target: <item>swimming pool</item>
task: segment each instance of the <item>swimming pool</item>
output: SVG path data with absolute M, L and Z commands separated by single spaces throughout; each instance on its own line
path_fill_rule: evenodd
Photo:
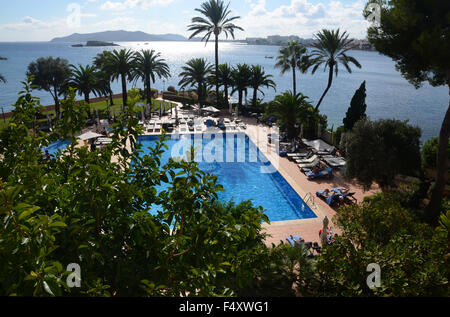
M 217 133 L 219 134 L 175 135 L 169 135 L 165 143 L 169 149 L 163 153 L 161 160 L 162 164 L 166 164 L 170 157 L 184 157 L 191 144 L 197 148 L 195 161 L 197 161 L 201 170 L 208 173 L 217 175 L 218 181 L 224 188 L 226 192 L 219 192 L 219 199 L 223 202 L 233 201 L 237 203 L 251 199 L 255 205 L 262 206 L 266 214 L 271 222 L 314 218 L 318 217 L 313 212 L 278 171 L 267 173 L 263 171 L 272 167 L 264 155 L 244 133 Z M 153 147 L 160 136 L 140 136 L 138 142 L 143 145 L 143 155 L 151 153 L 147 147 Z
M 59 140 L 55 142 L 46 147 L 44 147 L 43 146 L 42 151 L 44 154 L 46 150 L 48 151 L 50 155 L 56 156 L 59 150 L 61 150 L 62 153 L 71 143 L 71 141 L 65 140 Z

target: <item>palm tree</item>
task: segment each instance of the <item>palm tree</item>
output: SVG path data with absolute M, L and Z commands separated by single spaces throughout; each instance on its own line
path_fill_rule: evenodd
M 291 41 L 287 46 L 280 48 L 279 53 L 280 54 L 277 58 L 276 68 L 281 68 L 281 75 L 292 69 L 293 81 L 293 90 L 295 96 L 296 94 L 296 69 L 298 68 L 302 73 L 306 73 L 309 65 L 309 57 L 310 56 L 306 55 L 307 51 L 306 47 L 301 44 L 297 41 Z
M 249 79 L 249 83 L 250 85 L 253 89 L 253 106 L 257 106 L 257 94 L 259 90 L 264 96 L 264 92 L 259 88 L 262 87 L 273 88 L 276 92 L 276 86 L 275 82 L 271 79 L 273 76 L 265 73 L 264 69 L 259 65 L 253 65 L 251 69 L 251 75 Z
M 198 99 L 200 107 L 205 96 L 209 84 L 208 80 L 213 70 L 213 66 L 209 63 L 203 58 L 196 58 L 188 61 L 185 66 L 182 67 L 183 72 L 178 75 L 182 78 L 178 85 L 183 89 L 187 86 L 196 87 L 197 89 Z
M 232 94 L 237 91 L 239 96 L 238 101 L 238 107 L 236 111 L 238 114 L 239 112 L 239 107 L 242 107 L 243 95 L 245 91 L 246 96 L 248 87 L 250 87 L 250 81 L 249 81 L 251 74 L 251 70 L 248 64 L 238 64 L 236 68 L 234 68 L 232 73 L 233 83 L 233 87 Z
M 101 92 L 99 81 L 100 77 L 98 72 L 94 66 L 87 65 L 85 68 L 81 64 L 77 67 L 73 65 L 70 65 L 71 69 L 71 78 L 69 82 L 69 86 L 77 89 L 80 95 L 84 95 L 85 102 L 90 104 L 90 99 L 89 97 L 90 93 L 94 93 L 96 95 L 100 95 L 102 91 Z
M 4 77 L 0 74 L 0 82 L 6 83 L 6 78 Z M 7 58 L 3 58 L 5 57 L 0 56 L 0 60 L 7 60 Z
M 314 108 L 308 101 L 308 97 L 300 93 L 295 95 L 289 91 L 275 97 L 274 101 L 269 104 L 269 113 L 276 116 L 279 120 L 282 128 L 285 128 L 289 139 L 293 139 L 297 136 L 299 131 L 296 127 L 309 116 L 318 112 L 314 110 Z
M 113 72 L 107 62 L 109 57 L 111 53 L 108 51 L 104 51 L 98 54 L 94 59 L 93 63 L 95 67 L 99 70 L 99 83 L 103 90 L 105 95 L 109 95 L 110 105 L 114 105 L 113 93 L 111 87 L 112 76 Z
M 231 106 L 229 102 L 229 92 L 228 90 L 230 86 L 231 88 L 233 84 L 232 69 L 228 64 L 221 64 L 219 65 L 218 78 L 219 86 L 223 86 L 224 87 L 225 99 L 227 104 L 229 108 L 230 114 L 232 111 Z
M 169 78 L 170 76 L 169 66 L 166 64 L 164 59 L 160 58 L 161 54 L 157 53 L 153 50 L 143 50 L 140 52 L 136 53 L 134 58 L 135 64 L 135 71 L 134 75 L 136 79 L 141 78 L 144 83 L 144 88 L 146 93 L 147 99 L 147 104 L 151 105 L 152 100 L 151 99 L 152 94 L 151 91 L 151 82 L 155 83 L 155 77 L 158 76 L 158 78 Z
M 349 64 L 351 63 L 361 69 L 361 64 L 353 57 L 347 55 L 346 53 L 353 48 L 353 41 L 348 39 L 349 35 L 344 31 L 341 35 L 339 29 L 335 30 L 328 30 L 324 29 L 315 36 L 318 41 L 312 45 L 314 48 L 310 57 L 311 59 L 311 66 L 313 66 L 312 73 L 314 74 L 319 67 L 324 64 L 324 70 L 329 69 L 329 76 L 327 88 L 325 90 L 316 107 L 318 109 L 332 84 L 334 72 L 338 76 L 339 63 L 341 63 L 347 70 L 350 74 L 352 71 Z
M 134 54 L 131 50 L 127 49 L 123 49 L 119 51 L 115 50 L 108 56 L 106 63 L 109 70 L 110 68 L 112 72 L 112 80 L 121 80 L 122 86 L 122 92 L 123 106 L 126 107 L 127 105 L 127 80 L 130 81 L 133 79 L 134 66 L 133 57 L 134 59 Z
M 196 17 L 192 18 L 192 24 L 188 25 L 188 30 L 193 32 L 189 39 L 201 33 L 205 33 L 203 39 L 207 44 L 211 36 L 214 35 L 215 41 L 215 66 L 216 88 L 216 100 L 218 106 L 219 86 L 218 78 L 219 74 L 219 66 L 218 43 L 219 36 L 223 31 L 228 39 L 229 34 L 234 40 L 234 34 L 235 30 L 243 30 L 242 28 L 232 23 L 232 21 L 240 18 L 239 16 L 229 17 L 231 12 L 228 8 L 229 4 L 225 6 L 223 0 L 210 0 L 201 4 L 201 8 L 194 10 L 201 13 L 204 17 Z

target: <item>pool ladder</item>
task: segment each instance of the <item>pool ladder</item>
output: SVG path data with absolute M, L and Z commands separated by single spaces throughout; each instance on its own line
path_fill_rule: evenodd
M 307 204 L 314 209 L 317 209 L 317 205 L 315 203 L 315 196 L 311 193 L 307 193 L 304 198 L 303 201 L 304 201 L 306 205 Z M 311 204 L 308 204 L 309 203 Z

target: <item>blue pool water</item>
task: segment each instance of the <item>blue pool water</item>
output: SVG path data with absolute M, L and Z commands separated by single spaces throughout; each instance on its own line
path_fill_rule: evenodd
M 265 157 L 256 147 L 250 139 L 243 133 L 231 134 L 219 134 L 198 136 L 190 135 L 172 136 L 165 142 L 169 149 L 163 153 L 161 160 L 162 164 L 166 164 L 170 157 L 183 157 L 192 144 L 197 148 L 195 160 L 202 171 L 218 176 L 218 181 L 224 188 L 226 192 L 219 192 L 219 199 L 223 202 L 233 201 L 237 203 L 241 201 L 251 199 L 255 205 L 262 206 L 270 222 L 313 218 L 317 218 L 315 214 L 286 181 L 279 172 L 267 173 L 261 172 L 272 167 Z M 154 146 L 158 136 L 140 136 L 138 142 L 143 145 L 143 155 L 151 152 L 147 149 Z
M 42 151 L 44 154 L 47 149 L 49 153 L 52 156 L 56 156 L 58 152 L 58 150 L 64 151 L 68 146 L 70 143 L 70 141 L 64 140 L 58 140 L 58 141 L 53 143 L 46 147 L 42 148 Z

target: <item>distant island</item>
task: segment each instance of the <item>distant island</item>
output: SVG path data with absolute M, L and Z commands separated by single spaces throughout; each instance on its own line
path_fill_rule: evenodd
M 85 44 L 87 45 L 77 44 L 71 46 L 74 47 L 95 47 L 112 46 L 121 46 L 119 45 L 114 43 L 99 41 L 89 41 Z
M 102 42 L 140 42 L 144 41 L 148 42 L 155 41 L 188 41 L 188 39 L 182 35 L 172 34 L 167 34 L 159 35 L 149 34 L 139 31 L 132 32 L 128 31 L 120 30 L 118 31 L 109 31 L 93 33 L 83 34 L 75 33 L 71 35 L 64 37 L 54 38 L 49 42 L 70 43 L 76 43 L 93 41 Z M 193 41 L 198 41 L 201 39 L 193 39 Z

